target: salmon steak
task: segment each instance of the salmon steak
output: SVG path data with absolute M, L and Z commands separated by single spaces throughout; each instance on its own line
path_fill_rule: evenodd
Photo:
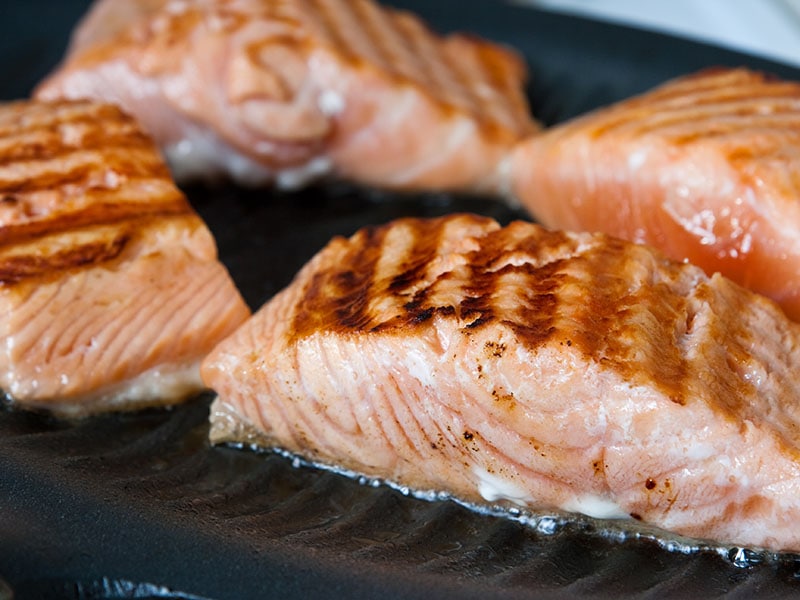
M 523 60 L 510 49 L 466 35 L 438 36 L 413 14 L 382 7 L 368 0 L 98 0 L 78 27 L 62 65 L 37 88 L 38 98 L 95 98 L 119 104 L 138 119 L 161 146 L 178 180 L 227 176 L 240 183 L 294 188 L 318 177 L 328 176 L 393 190 L 453 190 L 498 193 L 507 180 L 508 155 L 515 143 L 538 128 L 529 114 L 524 88 L 526 74 Z
M 201 359 L 249 316 L 249 310 L 218 257 L 211 233 L 169 177 L 168 170 L 152 141 L 133 120 L 114 106 L 85 101 L 40 102 L 22 101 L 0 105 L 0 388 L 9 400 L 22 407 L 45 409 L 67 417 L 181 402 L 203 390 L 199 369 Z
M 800 118 L 800 85 L 744 69 L 711 69 L 671 81 L 651 91 L 552 128 L 543 135 L 530 138 L 518 146 L 513 157 L 513 194 L 543 225 L 558 229 L 598 231 L 655 246 L 672 258 L 691 261 L 710 274 L 716 272 L 777 301 L 792 319 L 800 319 Z
M 779 550 L 800 551 L 800 327 L 788 319 L 774 303 L 716 274 L 709 277 L 700 268 L 668 259 L 653 249 L 601 234 L 555 232 L 521 220 L 504 227 L 489 218 L 460 214 L 428 220 L 410 218 L 360 230 L 347 240 L 338 236 L 305 265 L 294 280 L 204 360 L 202 379 L 219 394 L 211 409 L 211 441 L 280 448 L 311 461 L 429 493 L 440 493 L 481 506 L 530 509 L 555 508 L 601 518 L 630 518 L 693 538 Z

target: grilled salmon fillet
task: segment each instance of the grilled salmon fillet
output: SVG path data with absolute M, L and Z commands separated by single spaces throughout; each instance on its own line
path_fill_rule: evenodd
M 520 57 L 506 48 L 463 35 L 437 36 L 415 15 L 382 7 L 368 0 L 99 0 L 78 28 L 64 63 L 37 88 L 40 99 L 91 97 L 117 103 L 137 117 L 160 144 L 179 179 L 227 175 L 242 183 L 258 184 L 274 180 L 281 187 L 296 187 L 325 173 L 370 185 L 400 190 L 437 189 L 497 192 L 507 180 L 504 174 L 511 146 L 537 127 L 529 115 L 524 91 L 525 67 Z
M 555 232 L 521 221 L 501 228 L 496 221 L 472 215 L 454 215 L 431 220 L 403 219 L 333 240 L 300 271 L 295 280 L 209 355 L 202 366 L 203 380 L 219 394 L 211 409 L 211 441 L 276 446 L 314 461 L 423 491 L 443 491 L 467 502 L 531 508 L 554 507 L 598 517 L 632 517 L 687 536 L 780 550 L 800 550 L 800 330 L 774 303 L 718 275 L 708 276 L 696 266 L 671 261 L 652 249 L 600 234 Z
M 92 102 L 24 102 L 0 105 L 0 389 L 20 406 L 42 408 L 67 416 L 180 402 L 204 388 L 199 373 L 199 362 L 213 346 L 249 316 L 249 311 L 217 255 L 211 233 L 169 178 L 168 170 L 152 142 L 132 119 L 116 107 Z
M 745 286 L 776 300 L 793 320 L 800 317 L 800 85 L 743 69 L 712 69 L 674 80 L 646 93 L 553 128 L 519 145 L 513 156 L 513 193 L 542 224 L 559 229 L 600 231 L 657 247 L 674 259 L 687 259 L 710 273 L 719 272 Z

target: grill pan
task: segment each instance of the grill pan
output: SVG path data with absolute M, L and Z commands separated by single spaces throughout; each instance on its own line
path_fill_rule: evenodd
M 506 519 L 476 514 L 451 501 L 420 501 L 388 488 L 368 485 L 331 473 L 297 466 L 287 457 L 208 445 L 207 417 L 211 394 L 204 394 L 182 407 L 123 415 L 107 415 L 72 423 L 7 408 L 0 409 L 0 598 L 198 598 L 215 600 L 257 598 L 469 598 L 680 597 L 788 597 L 800 593 L 800 563 L 795 556 L 770 557 L 742 550 L 675 552 L 648 538 L 622 540 L 603 534 L 592 520 L 576 520 L 547 532 Z M 418 12 L 440 31 L 471 31 L 515 47 L 525 55 L 531 72 L 529 95 L 534 114 L 547 126 L 647 89 L 671 77 L 715 65 L 744 65 L 799 80 L 800 74 L 791 67 L 668 36 L 510 5 L 494 0 L 404 0 L 390 3 Z M 434 216 L 456 211 L 478 212 L 505 222 L 528 215 L 490 199 L 439 194 L 399 196 L 335 183 L 291 194 L 222 187 L 188 187 L 187 195 L 215 233 L 222 258 L 250 305 L 255 309 L 285 285 L 302 265 L 335 234 L 348 235 L 362 226 L 405 216 Z M 86 1 L 29 0 L 0 6 L 0 93 L 4 99 L 24 98 L 61 57 L 72 26 L 89 5 Z

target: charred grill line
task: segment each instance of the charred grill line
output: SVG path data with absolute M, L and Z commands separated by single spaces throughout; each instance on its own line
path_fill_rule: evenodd
M 31 255 L 13 256 L 0 260 L 0 284 L 4 285 L 17 283 L 24 279 L 46 275 L 58 275 L 58 272 L 79 267 L 92 266 L 113 260 L 120 255 L 130 239 L 129 234 L 120 234 L 111 240 L 94 242 L 81 245 L 46 256 L 38 255 Z
M 105 203 L 92 205 L 83 209 L 63 214 L 57 214 L 52 217 L 0 227 L 0 248 L 34 240 L 43 237 L 95 226 L 104 226 L 120 224 L 126 222 L 173 217 L 191 216 L 195 213 L 176 189 L 173 197 L 150 203 L 127 202 L 123 203 Z
M 686 128 L 691 130 L 695 139 L 701 139 L 705 136 L 722 134 L 733 135 L 745 135 L 748 142 L 752 142 L 752 128 L 761 128 L 772 129 L 800 125 L 800 117 L 797 113 L 798 106 L 780 107 L 773 105 L 774 110 L 768 114 L 760 113 L 756 105 L 735 107 L 729 106 L 727 111 L 716 104 L 715 108 L 721 110 L 710 110 L 707 114 L 698 110 L 676 111 L 659 113 L 658 117 L 634 122 L 637 128 L 630 133 L 637 135 L 646 135 L 662 132 L 672 138 L 669 134 L 670 129 Z M 780 112 L 776 109 L 785 109 Z M 710 118 L 713 112 L 715 117 Z
M 500 102 L 499 99 L 514 98 L 511 88 L 503 70 L 497 63 L 494 56 L 494 50 L 477 48 L 477 53 L 480 71 L 483 75 L 482 80 L 486 82 L 492 92 L 491 96 L 484 96 L 476 95 L 476 101 L 479 105 L 481 113 L 494 114 L 493 120 L 500 122 L 515 122 L 520 116 L 515 110 L 514 106 L 505 102 Z
M 379 62 L 379 57 L 369 51 L 375 49 L 367 33 L 356 18 L 353 8 L 349 2 L 342 2 L 338 0 L 315 0 L 319 10 L 329 28 L 328 32 L 336 44 L 336 50 L 355 64 L 374 62 Z M 380 68 L 388 69 L 387 65 L 379 63 Z M 347 39 L 343 33 L 350 33 L 351 39 Z
M 436 255 L 441 243 L 444 232 L 442 224 L 438 222 L 430 223 L 415 223 L 413 228 L 414 236 L 414 242 L 409 253 L 409 266 L 392 278 L 388 291 L 401 298 L 408 297 L 411 288 L 426 276 L 429 266 Z M 421 323 L 429 319 L 439 307 L 429 305 L 431 286 L 418 289 L 413 295 L 412 300 L 402 305 L 406 312 L 403 316 L 403 322 L 407 324 Z
M 352 0 L 349 2 L 341 3 L 342 7 L 346 5 L 349 12 L 348 13 L 353 22 L 359 24 L 359 29 L 363 32 L 369 47 L 376 52 L 371 58 L 377 62 L 380 68 L 395 77 L 401 76 L 394 64 L 395 58 L 385 45 L 384 40 L 386 32 L 380 29 L 374 18 L 375 15 L 369 9 L 362 0 Z
M 104 123 L 107 127 L 114 126 L 124 129 L 127 133 L 135 133 L 137 128 L 133 120 L 123 113 L 115 106 L 108 104 L 96 104 L 81 101 L 66 100 L 57 105 L 43 104 L 41 108 L 34 107 L 23 114 L 12 112 L 0 116 L 0 137 L 4 139 L 43 130 L 57 132 L 66 126 L 77 125 L 86 125 L 97 129 L 97 123 Z
M 342 36 L 336 24 L 335 18 L 327 8 L 325 3 L 321 0 L 297 0 L 299 8 L 308 19 L 313 19 L 314 23 L 321 29 L 326 41 L 338 50 L 346 60 L 357 62 L 357 54 L 348 42 L 348 40 Z
M 524 297 L 517 316 L 514 320 L 504 319 L 504 323 L 512 328 L 518 338 L 530 347 L 535 347 L 546 343 L 557 331 L 555 324 L 559 303 L 557 291 L 563 280 L 563 275 L 559 274 L 560 260 L 537 267 L 528 264 L 519 266 L 515 269 L 526 273 L 529 284 L 529 290 Z
M 406 44 L 411 50 L 407 53 L 415 59 L 415 65 L 419 72 L 420 79 L 425 82 L 429 90 L 438 90 L 448 97 L 452 95 L 450 75 L 438 59 L 437 43 L 432 38 L 430 33 L 422 23 L 412 15 L 403 13 L 395 16 L 395 25 Z
M 396 18 L 394 14 L 372 2 L 365 2 L 358 0 L 351 3 L 357 19 L 363 24 L 369 39 L 382 58 L 382 62 L 394 76 L 416 82 L 421 86 L 427 87 L 432 83 L 423 76 L 417 61 L 409 53 L 404 40 L 396 24 Z
M 590 280 L 586 287 L 589 293 L 584 312 L 580 315 L 581 331 L 573 337 L 587 355 L 599 363 L 605 364 L 629 379 L 657 387 L 677 404 L 686 404 L 688 364 L 684 355 L 677 345 L 653 339 L 651 343 L 635 345 L 636 336 L 650 335 L 652 328 L 642 326 L 642 319 L 651 318 L 664 326 L 664 330 L 678 331 L 678 324 L 685 321 L 684 312 L 661 300 L 649 285 L 631 289 L 624 277 L 609 278 L 598 273 L 626 273 L 630 271 L 629 262 L 636 262 L 637 257 L 625 252 L 625 244 L 614 238 L 607 238 L 607 243 L 586 253 L 585 271 Z
M 472 74 L 472 69 L 476 70 L 475 77 L 477 78 L 481 67 L 470 60 L 467 64 L 462 64 L 457 57 L 452 56 L 447 47 L 442 47 L 438 55 L 439 60 L 448 73 L 450 79 L 455 85 L 455 89 L 451 91 L 453 98 L 448 104 L 465 110 L 483 122 L 487 121 L 481 110 L 481 102 L 475 96 L 471 88 Z
M 708 127 L 732 125 L 726 117 L 739 116 L 751 118 L 745 124 L 751 132 L 753 127 L 766 125 L 771 127 L 770 121 L 778 117 L 778 122 L 773 126 L 780 126 L 780 116 L 785 116 L 789 120 L 794 120 L 800 101 L 800 85 L 788 82 L 782 84 L 772 83 L 767 76 L 759 73 L 739 73 L 737 77 L 732 78 L 725 75 L 712 79 L 699 89 L 695 84 L 689 88 L 689 92 L 682 86 L 671 86 L 663 94 L 651 93 L 644 104 L 636 100 L 628 101 L 626 111 L 616 111 L 595 129 L 595 136 L 614 134 L 621 128 L 634 126 L 630 135 L 640 135 L 662 131 L 671 125 L 695 125 Z M 770 112 L 763 113 L 764 104 L 770 105 Z M 641 103 L 642 111 L 634 110 Z M 713 114 L 714 120 L 708 120 Z M 757 119 L 757 123 L 753 123 L 752 119 Z
M 108 174 L 123 176 L 129 180 L 152 178 L 154 175 L 168 177 L 168 173 L 165 169 L 159 168 L 155 159 L 149 160 L 136 156 L 136 160 L 124 161 L 110 161 L 103 165 L 93 162 L 81 164 L 68 171 L 54 171 L 37 173 L 30 177 L 18 179 L 0 180 L 0 190 L 6 193 L 15 194 L 21 194 L 52 190 L 67 186 L 78 186 L 82 184 L 87 188 L 100 187 L 93 183 L 93 176 Z M 111 157 L 107 155 L 102 158 L 107 161 Z
M 62 160 L 75 152 L 77 148 L 83 153 L 98 150 L 112 144 L 116 150 L 131 151 L 145 148 L 151 143 L 148 137 L 143 134 L 136 136 L 130 135 L 126 132 L 119 133 L 114 131 L 104 132 L 98 131 L 83 135 L 79 149 L 74 145 L 63 141 L 62 136 L 47 134 L 45 138 L 32 141 L 22 140 L 21 144 L 15 140 L 11 140 L 12 144 L 5 148 L 0 147 L 0 167 L 6 167 L 18 161 L 32 162 L 39 161 L 45 163 L 52 160 Z M 154 160 L 153 167 L 157 164 Z
M 435 315 L 458 318 L 467 333 L 499 319 L 513 331 L 520 342 L 531 349 L 541 346 L 557 336 L 595 362 L 617 371 L 629 378 L 657 386 L 678 404 L 685 404 L 687 396 L 688 363 L 677 347 L 655 343 L 646 345 L 654 351 L 647 355 L 636 354 L 625 340 L 633 340 L 639 333 L 641 319 L 652 318 L 662 323 L 674 323 L 673 330 L 678 331 L 678 322 L 685 320 L 685 312 L 649 298 L 647 286 L 631 291 L 625 278 L 609 276 L 601 273 L 626 273 L 637 259 L 624 249 L 623 242 L 607 237 L 602 244 L 580 252 L 564 233 L 539 230 L 536 235 L 516 240 L 505 230 L 487 233 L 479 239 L 480 249 L 471 253 L 466 271 L 446 271 L 429 283 L 411 292 L 414 287 L 426 278 L 428 269 L 439 253 L 445 231 L 440 219 L 427 222 L 412 222 L 413 242 L 404 268 L 392 277 L 383 290 L 375 284 L 376 266 L 383 251 L 388 227 L 369 228 L 352 240 L 352 269 L 323 273 L 314 279 L 295 318 L 294 331 L 299 336 L 306 336 L 320 330 L 353 331 L 397 331 L 425 323 Z M 520 276 L 518 309 L 512 314 L 498 312 L 499 283 L 507 275 Z M 385 317 L 370 313 L 368 308 L 374 294 L 387 294 L 399 299 L 404 313 Z M 441 287 L 460 275 L 465 279 L 460 283 L 459 302 L 454 306 L 442 302 Z M 579 288 L 583 302 L 577 304 L 561 297 L 570 286 Z M 530 259 L 519 264 L 502 262 L 506 252 L 525 254 Z M 548 248 L 553 254 L 542 254 Z
M 382 248 L 385 228 L 366 228 L 358 233 L 354 246 L 352 258 L 347 261 L 353 267 L 344 271 L 335 270 L 318 273 L 312 280 L 306 291 L 306 300 L 296 312 L 293 319 L 293 332 L 299 337 L 305 337 L 318 330 L 330 327 L 345 331 L 350 330 L 360 331 L 369 328 L 373 318 L 366 310 L 371 286 Z

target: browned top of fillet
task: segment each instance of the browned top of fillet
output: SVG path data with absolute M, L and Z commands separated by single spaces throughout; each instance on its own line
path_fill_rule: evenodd
M 763 73 L 742 69 L 715 68 L 670 81 L 646 93 L 593 113 L 586 133 L 595 139 L 621 137 L 634 139 L 653 135 L 661 137 L 676 145 L 696 143 L 717 144 L 724 148 L 732 160 L 763 158 L 778 156 L 792 150 L 787 143 L 787 136 L 800 136 L 800 83 L 782 80 Z
M 513 50 L 472 36 L 456 34 L 445 37 L 437 36 L 417 15 L 381 6 L 371 0 L 199 0 L 194 3 L 138 0 L 139 11 L 125 8 L 126 19 L 106 17 L 105 13 L 121 12 L 119 4 L 106 10 L 75 48 L 74 66 L 101 62 L 129 51 L 136 56 L 146 51 L 147 59 L 131 61 L 141 68 L 161 73 L 180 68 L 187 41 L 191 36 L 223 35 L 232 40 L 247 27 L 264 26 L 263 33 L 248 37 L 243 55 L 267 74 L 258 81 L 258 97 L 273 96 L 276 101 L 286 101 L 294 85 L 280 73 L 271 73 L 269 61 L 263 58 L 273 45 L 305 57 L 312 51 L 325 50 L 352 68 L 375 69 L 397 83 L 415 86 L 446 110 L 465 113 L 490 129 L 497 127 L 523 133 L 533 128 L 522 86 L 526 76 L 525 63 Z M 106 23 L 119 30 L 116 36 L 107 31 Z
M 724 411 L 733 411 L 753 390 L 745 375 L 758 335 L 768 338 L 776 332 L 759 332 L 755 314 L 767 314 L 763 322 L 779 330 L 777 352 L 794 351 L 779 345 L 799 335 L 773 304 L 719 277 L 710 278 L 691 265 L 670 261 L 652 249 L 607 236 L 549 231 L 531 223 L 515 222 L 504 228 L 489 219 L 466 214 L 431 220 L 404 219 L 359 231 L 351 239 L 335 238 L 307 268 L 308 280 L 294 314 L 291 336 L 298 339 L 318 333 L 358 336 L 378 333 L 400 336 L 417 336 L 438 317 L 453 324 L 463 335 L 470 336 L 502 328 L 513 331 L 518 342 L 531 351 L 555 345 L 617 372 L 632 385 L 654 386 L 677 404 L 689 403 L 694 390 L 707 388 Z M 732 376 L 704 377 L 715 369 L 731 370 Z M 694 331 L 696 317 L 703 324 L 702 331 Z
M 197 219 L 185 198 L 172 182 L 167 169 L 153 144 L 132 119 L 113 106 L 90 102 L 26 102 L 11 103 L 0 106 L 0 284 L 7 286 L 27 278 L 52 275 L 69 268 L 80 268 L 106 262 L 119 256 L 144 227 L 151 227 L 167 218 Z

